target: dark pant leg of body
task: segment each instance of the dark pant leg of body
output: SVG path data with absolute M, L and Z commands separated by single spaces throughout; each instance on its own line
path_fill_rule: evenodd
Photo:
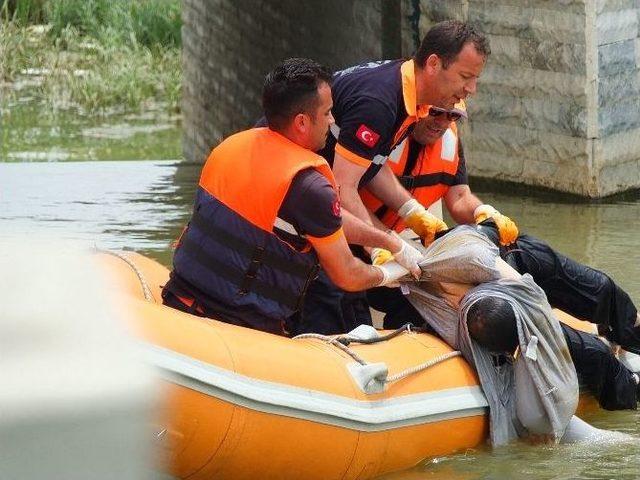
M 637 409 L 637 391 L 638 387 L 631 372 L 618 361 L 609 348 L 597 336 L 576 330 L 564 324 L 560 323 L 573 361 L 577 372 L 581 380 L 592 392 L 598 400 L 601 407 L 608 410 L 631 409 Z
M 342 333 L 350 331 L 356 328 L 360 325 L 372 325 L 372 318 L 365 292 L 344 292 L 341 303 L 343 322 L 345 328 Z
M 402 293 L 400 288 L 377 287 L 367 290 L 366 294 L 368 302 L 373 308 L 381 312 L 385 313 L 383 327 L 386 329 L 397 329 L 408 323 L 412 323 L 415 326 L 423 326 L 426 322 L 418 312 Z
M 318 333 L 326 335 L 345 333 L 361 323 L 372 325 L 371 318 L 363 292 L 353 295 L 337 287 L 329 278 L 324 271 L 320 270 L 317 278 L 310 283 L 301 310 L 287 320 L 287 331 L 292 336 L 304 333 Z
M 505 258 L 513 255 L 516 261 L 511 263 L 521 273 L 530 273 L 535 281 L 545 292 L 551 305 L 581 319 L 604 326 L 604 336 L 619 344 L 626 350 L 640 354 L 640 328 L 634 328 L 637 316 L 637 311 L 628 294 L 619 287 L 612 279 L 602 272 L 577 262 L 556 252 L 544 242 L 528 235 L 521 235 L 516 242 L 516 247 L 523 252 L 515 252 Z

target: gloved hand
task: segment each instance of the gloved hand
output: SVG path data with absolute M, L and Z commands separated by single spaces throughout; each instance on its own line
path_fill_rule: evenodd
M 500 244 L 506 246 L 515 242 L 519 234 L 518 226 L 507 216 L 503 215 L 490 205 L 482 204 L 475 209 L 474 214 L 476 225 L 489 218 L 493 219 L 498 229 Z
M 401 266 L 412 274 L 414 278 L 419 279 L 421 274 L 421 270 L 418 264 L 423 258 L 423 254 L 416 248 L 393 231 L 388 232 L 401 242 L 401 249 L 394 253 L 390 251 L 382 248 L 373 248 L 370 255 L 373 265 L 378 266 L 385 265 L 393 259 Z
M 420 278 L 422 272 L 421 271 L 419 264 L 423 259 L 423 253 L 420 251 L 408 241 L 404 239 L 394 231 L 387 232 L 401 243 L 401 249 L 395 252 L 391 252 L 396 262 L 409 271 L 416 280 Z
M 435 238 L 436 233 L 448 229 L 447 224 L 443 221 L 427 211 L 416 199 L 411 199 L 401 206 L 397 213 L 403 218 L 405 224 L 415 232 L 422 240 L 424 245 L 427 246 L 431 244 Z
M 403 277 L 409 273 L 406 269 L 396 262 L 394 261 L 390 261 L 380 265 L 373 265 L 373 267 L 379 269 L 381 272 L 383 277 L 381 282 L 376 286 L 385 286 L 391 288 L 399 287 L 399 283 L 398 280 Z
M 372 265 L 378 266 L 386 263 L 390 261 L 395 260 L 393 254 L 388 250 L 381 248 L 376 247 L 371 250 L 370 256 Z

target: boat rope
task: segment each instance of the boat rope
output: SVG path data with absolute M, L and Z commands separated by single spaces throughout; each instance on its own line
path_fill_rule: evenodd
M 129 265 L 136 275 L 141 285 L 143 293 L 145 300 L 152 302 L 155 302 L 155 299 L 152 293 L 151 289 L 142 272 L 134 262 L 127 256 L 123 252 L 119 251 L 114 251 L 96 248 L 94 249 L 98 252 L 108 254 L 116 257 L 124 261 L 128 265 Z
M 294 340 L 301 339 L 316 339 L 320 340 L 337 347 L 341 350 L 346 353 L 350 356 L 356 361 L 362 365 L 367 365 L 367 362 L 363 359 L 356 353 L 347 346 L 340 342 L 339 337 L 333 337 L 320 334 L 312 333 L 306 333 L 308 334 L 303 334 L 293 337 Z
M 396 374 L 390 376 L 386 379 L 385 383 L 391 383 L 405 378 L 411 375 L 427 369 L 433 366 L 443 362 L 451 358 L 461 356 L 461 351 L 451 351 L 416 366 L 409 368 Z
M 345 344 L 344 340 L 354 341 L 358 341 L 358 339 L 348 336 L 333 337 L 325 335 L 312 333 L 308 333 L 293 337 L 293 339 L 315 339 L 320 340 L 337 347 L 362 365 L 367 365 L 368 363 L 352 350 Z M 460 351 L 452 351 L 441 355 L 421 364 L 406 369 L 393 375 L 388 376 L 384 381 L 385 384 L 396 382 L 409 376 L 420 372 L 454 357 L 462 356 Z M 396 336 L 403 332 L 411 332 L 411 324 L 408 324 L 386 336 L 380 338 L 388 339 Z
M 388 334 L 371 338 L 360 338 L 349 335 L 341 335 L 335 339 L 347 346 L 351 343 L 372 344 L 389 340 L 405 332 L 411 333 L 412 332 L 424 332 L 428 333 L 432 331 L 422 327 L 416 327 L 411 323 L 409 322 L 396 329 Z

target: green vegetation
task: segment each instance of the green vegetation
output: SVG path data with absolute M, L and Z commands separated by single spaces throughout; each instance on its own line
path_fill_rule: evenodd
M 5 100 L 26 88 L 36 97 L 39 103 L 53 110 L 78 109 L 81 113 L 100 114 L 118 113 L 145 109 L 150 104 L 161 104 L 171 111 L 177 111 L 179 107 L 181 77 L 180 40 L 181 21 L 179 0 L 0 0 L 0 83 L 8 83 L 10 87 L 2 96 Z

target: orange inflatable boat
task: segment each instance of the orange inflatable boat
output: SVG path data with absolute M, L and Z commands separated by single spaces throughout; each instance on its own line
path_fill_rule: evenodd
M 488 433 L 487 405 L 474 370 L 443 341 L 431 335 L 406 331 L 390 339 L 371 344 L 330 342 L 325 338 L 286 338 L 189 315 L 161 305 L 160 288 L 168 278 L 168 269 L 137 253 L 98 254 L 99 265 L 110 273 L 111 289 L 134 322 L 135 333 L 143 338 L 149 361 L 157 367 L 166 383 L 165 402 L 154 432 L 166 463 L 166 471 L 177 478 L 203 479 L 288 478 L 321 479 L 365 479 L 414 466 L 425 458 L 449 454 L 481 444 Z

